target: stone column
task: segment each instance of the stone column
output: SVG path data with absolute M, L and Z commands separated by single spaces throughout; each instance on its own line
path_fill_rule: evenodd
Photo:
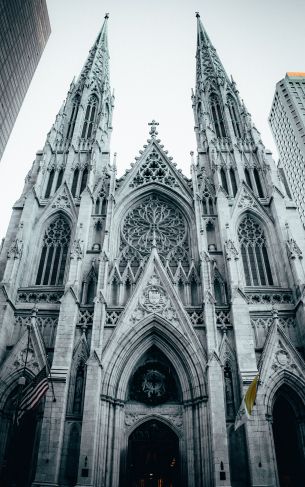
M 97 472 L 97 456 L 98 446 L 100 439 L 100 401 L 102 374 L 102 368 L 100 358 L 104 324 L 106 313 L 104 300 L 100 291 L 95 301 L 92 331 L 91 347 L 90 356 L 86 365 L 86 378 L 85 395 L 83 411 L 82 431 L 79 461 L 79 467 L 77 487 L 95 485 L 95 480 Z M 85 460 L 87 457 L 87 464 L 85 468 Z
M 248 443 L 249 457 L 249 463 L 252 487 L 278 487 L 276 461 L 273 439 L 272 424 L 271 417 L 266 416 L 263 401 L 263 392 L 258 392 L 256 403 L 256 413 L 253 417 L 253 420 L 249 421 L 245 424 Z M 244 387 L 244 394 L 248 386 L 248 385 Z
M 209 396 L 210 423 L 211 439 L 213 454 L 213 473 L 214 481 L 213 485 L 216 487 L 231 486 L 230 477 L 229 459 L 228 448 L 228 443 L 226 427 L 225 407 L 225 403 L 222 366 L 215 352 L 210 355 L 207 372 L 208 372 Z
M 63 296 L 59 318 L 55 345 L 53 362 L 51 372 L 56 400 L 54 403 L 50 387 L 47 395 L 42 426 L 41 438 L 39 449 L 35 481 L 33 483 L 33 487 L 41 487 L 43 486 L 54 487 L 59 485 L 59 476 L 61 461 L 63 440 L 69 384 L 70 367 L 72 360 L 75 330 L 78 318 L 78 309 L 76 296 L 71 288 L 68 288 Z

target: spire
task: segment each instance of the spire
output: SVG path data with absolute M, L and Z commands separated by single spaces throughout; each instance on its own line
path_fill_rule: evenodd
M 197 89 L 208 80 L 215 80 L 219 84 L 223 85 L 225 80 L 229 83 L 231 83 L 220 60 L 215 49 L 210 40 L 204 28 L 200 18 L 200 14 L 196 11 L 197 25 L 197 51 L 196 55 L 197 63 L 196 78 Z
M 95 42 L 90 51 L 88 57 L 77 82 L 81 86 L 86 83 L 90 83 L 95 82 L 97 86 L 100 90 L 103 90 L 105 82 L 109 85 L 109 62 L 108 39 L 108 31 L 107 26 L 109 15 L 107 12 L 104 18 L 104 22 Z

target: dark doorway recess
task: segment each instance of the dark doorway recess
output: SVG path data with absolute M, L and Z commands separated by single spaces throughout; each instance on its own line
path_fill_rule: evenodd
M 180 481 L 179 448 L 179 441 L 177 435 L 166 425 L 158 421 L 150 420 L 141 425 L 130 435 L 128 445 L 128 464 L 127 462 L 128 487 L 181 487 Z
M 289 401 L 285 396 L 279 395 L 275 402 L 273 412 L 273 431 L 279 481 L 281 487 L 304 487 L 304 466 L 302 461 L 301 446 L 301 439 L 297 419 L 294 411 Z

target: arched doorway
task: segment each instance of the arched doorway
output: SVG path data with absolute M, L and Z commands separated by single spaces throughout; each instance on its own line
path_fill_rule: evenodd
M 296 414 L 292 404 L 296 405 L 300 402 L 292 390 L 284 390 L 279 394 L 274 404 L 273 411 L 273 432 L 278 474 L 280 487 L 300 487 L 304 486 L 304 457 L 302 449 L 299 426 Z
M 180 474 L 179 455 L 179 440 L 177 436 L 168 426 L 157 420 L 149 420 L 134 430 L 129 437 L 128 446 L 128 462 L 127 466 L 128 474 L 128 487 L 181 487 L 179 481 Z

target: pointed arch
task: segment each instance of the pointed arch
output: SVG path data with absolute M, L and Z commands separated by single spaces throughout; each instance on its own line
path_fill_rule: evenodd
M 56 169 L 52 168 L 49 174 L 48 182 L 45 194 L 45 198 L 49 198 L 51 193 L 54 179 L 55 175 L 55 170 Z
M 261 225 L 251 214 L 247 213 L 240 222 L 237 232 L 240 246 L 243 265 L 246 285 L 249 286 L 273 285 L 273 279 L 267 246 L 267 241 L 263 227 Z
M 78 94 L 76 94 L 72 102 L 72 107 L 70 119 L 67 132 L 67 139 L 71 139 L 73 135 L 74 130 L 77 117 L 80 103 L 80 95 Z
M 79 168 L 77 167 L 74 171 L 72 184 L 71 191 L 73 197 L 76 197 L 77 188 L 78 186 L 79 172 Z
M 64 173 L 64 169 L 62 167 L 58 173 L 56 185 L 55 191 L 57 191 L 57 189 L 61 186 L 63 178 Z
M 226 133 L 223 114 L 223 110 L 221 106 L 220 100 L 216 93 L 213 92 L 210 96 L 210 105 L 211 109 L 212 117 L 214 124 L 216 135 L 219 138 L 226 137 Z
M 97 96 L 94 94 L 92 94 L 89 99 L 86 110 L 84 122 L 82 132 L 82 136 L 81 134 L 82 139 L 90 139 L 94 134 L 95 123 L 97 114 L 98 100 Z
M 189 340 L 168 321 L 158 316 L 153 317 L 149 316 L 137 326 L 120 331 L 118 340 L 114 335 L 109 343 L 104 358 L 105 370 L 103 387 L 103 395 L 125 400 L 128 384 L 132 372 L 139 359 L 148 349 L 154 345 L 168 358 L 177 374 L 180 383 L 182 394 L 184 400 L 192 400 L 199 396 L 205 396 L 206 392 L 204 365 L 204 356 L 200 361 L 197 357 L 203 354 L 198 351 L 196 354 Z
M 224 169 L 223 166 L 220 170 L 221 182 L 223 188 L 226 192 L 228 195 L 229 193 L 227 179 L 227 177 Z
M 231 167 L 229 172 L 230 176 L 231 185 L 233 194 L 234 198 L 235 197 L 237 192 L 237 185 L 236 181 L 235 172 L 233 168 Z
M 83 169 L 82 173 L 82 177 L 81 182 L 79 195 L 80 193 L 80 196 L 86 187 L 88 178 L 88 168 L 87 166 Z
M 304 477 L 305 452 L 304 445 L 304 427 L 302 428 L 300 423 L 304 422 L 305 402 L 305 387 L 304 379 L 296 376 L 287 370 L 282 370 L 268 381 L 265 391 L 265 403 L 267 407 L 267 413 L 268 417 L 272 417 L 272 423 L 273 436 L 278 475 L 281 482 L 286 478 L 293 485 L 302 485 Z M 289 445 L 289 453 L 287 453 L 287 442 Z
M 250 174 L 248 168 L 245 168 L 244 170 L 246 181 L 249 187 L 253 190 L 253 188 Z
M 253 170 L 254 180 L 255 180 L 258 196 L 262 198 L 264 197 L 264 194 L 262 186 L 261 179 L 258 169 L 255 167 Z
M 93 305 L 96 294 L 98 277 L 94 267 L 94 262 L 93 260 L 92 266 L 90 270 L 85 278 L 83 282 L 82 291 L 82 303 L 88 305 L 90 304 Z
M 71 235 L 71 228 L 69 223 L 62 213 L 58 213 L 49 224 L 44 234 L 36 279 L 35 285 L 62 285 L 65 277 L 66 264 Z
M 70 374 L 69 392 L 68 401 L 67 412 L 72 415 L 76 417 L 81 418 L 83 413 L 83 405 L 85 388 L 86 378 L 86 363 L 88 359 L 89 355 L 89 347 L 86 339 L 84 333 L 79 339 L 74 349 L 73 354 L 73 359 Z
M 236 103 L 232 96 L 232 95 L 229 94 L 227 98 L 227 103 L 231 120 L 235 137 L 241 138 L 242 136 L 241 123 Z

